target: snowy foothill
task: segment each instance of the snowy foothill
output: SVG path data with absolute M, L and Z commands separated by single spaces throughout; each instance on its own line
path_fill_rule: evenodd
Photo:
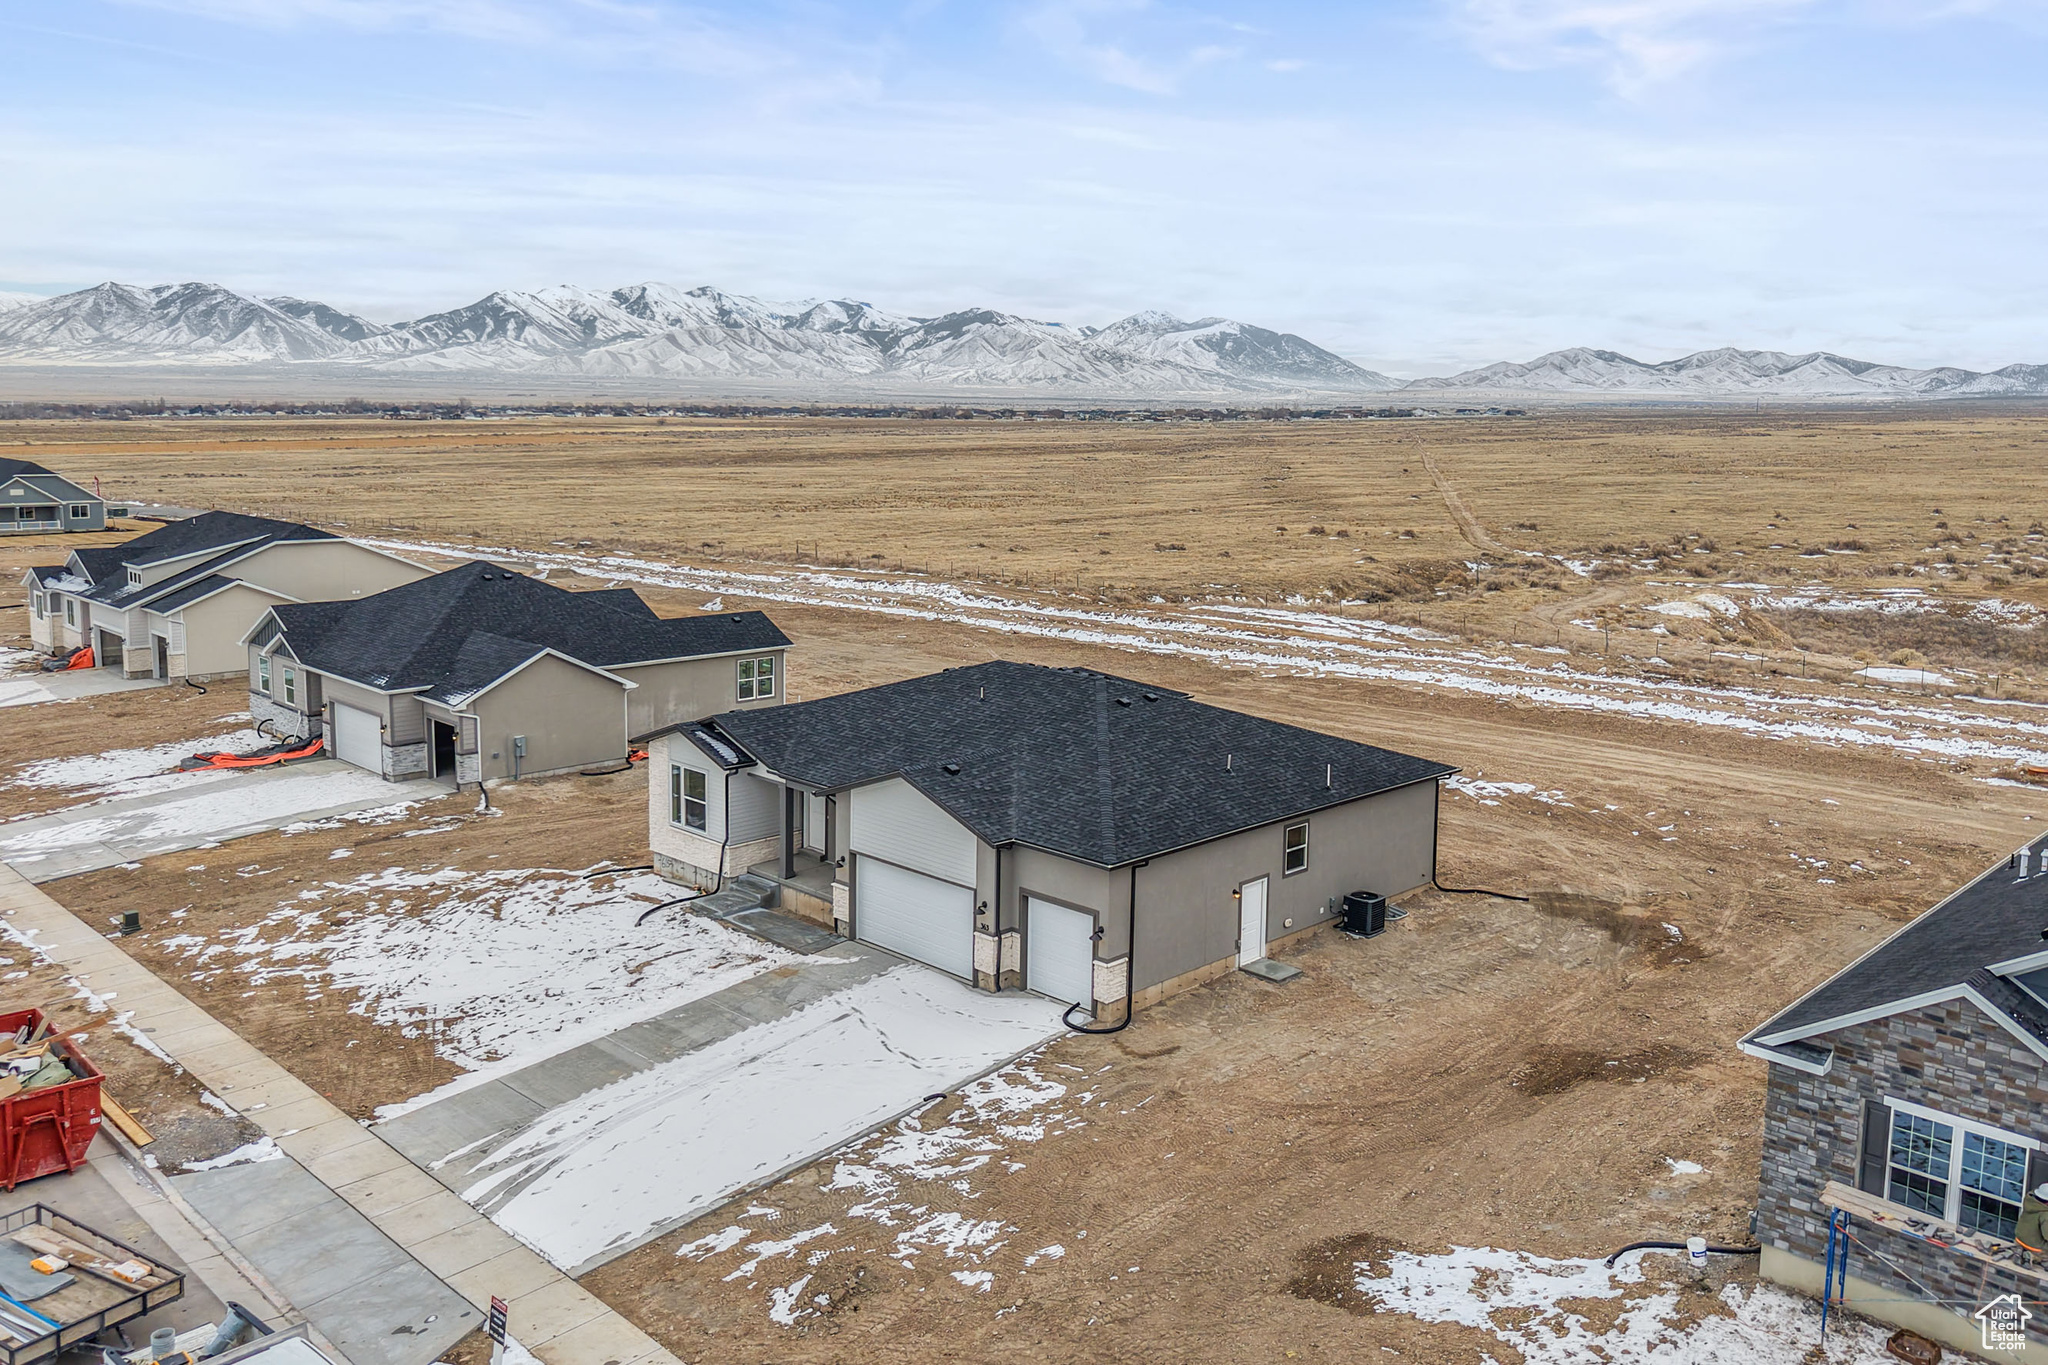
M 714 1209 L 737 1192 L 793 1168 L 916 1106 L 922 1097 L 954 1088 L 1062 1032 L 1060 1005 L 1035 997 L 985 994 L 930 969 L 906 964 L 578 1097 L 478 1150 L 477 1178 L 461 1192 L 464 1198 L 559 1267 L 576 1274 Z M 972 1243 L 980 1232 L 948 1223 L 929 1235 Z
M 1380 1313 L 1400 1313 L 1431 1324 L 1452 1324 L 1484 1332 L 1516 1352 L 1525 1365 L 1581 1365 L 1592 1360 L 1621 1365 L 1869 1365 L 1892 1359 L 1884 1348 L 1885 1333 L 1867 1323 L 1839 1316 L 1831 1323 L 1826 1350 L 1818 1352 L 1818 1304 L 1766 1283 L 1724 1285 L 1711 1300 L 1712 1310 L 1689 1322 L 1680 1311 L 1680 1292 L 1673 1282 L 1653 1282 L 1644 1267 L 1645 1252 L 1622 1257 L 1611 1270 L 1599 1259 L 1554 1259 L 1494 1248 L 1454 1247 L 1442 1254 L 1390 1253 L 1383 1273 L 1359 1264 L 1355 1288 Z M 1587 1302 L 1615 1302 L 1615 1311 L 1598 1324 L 1584 1311 Z M 1676 1258 L 1659 1255 L 1661 1275 L 1685 1274 Z
M 649 907 L 674 898 L 674 885 L 650 874 L 585 876 L 563 869 L 417 870 L 385 868 L 307 888 L 256 923 L 208 937 L 190 933 L 165 939 L 161 946 L 187 959 L 192 980 L 204 983 L 232 973 L 257 989 L 286 978 L 304 982 L 309 992 L 352 994 L 351 1010 L 412 1036 L 429 1033 L 439 1054 L 465 1073 L 433 1093 L 379 1111 L 385 1118 L 572 1048 L 797 958 L 794 954 L 708 919 L 679 911 L 639 924 Z
M 1890 684 L 1919 685 L 1952 685 L 1953 679 L 1937 669 L 1902 666 L 1871 666 L 1857 670 L 1855 676 Z
M 854 1191 L 858 1197 L 840 1220 L 794 1231 L 778 1230 L 783 1213 L 754 1203 L 722 1228 L 676 1248 L 677 1256 L 702 1262 L 736 1249 L 746 1259 L 721 1278 L 765 1291 L 763 1306 L 772 1321 L 790 1327 L 825 1310 L 829 1303 L 807 1291 L 818 1267 L 834 1256 L 853 1258 L 885 1256 L 907 1267 L 934 1255 L 958 1283 L 977 1293 L 992 1289 L 998 1272 L 987 1266 L 1020 1230 L 999 1217 L 973 1217 L 933 1208 L 938 1191 L 918 1188 L 940 1183 L 968 1196 L 967 1176 L 978 1171 L 1024 1169 L 1020 1147 L 1086 1126 L 1085 1109 L 1096 1100 L 1087 1076 L 1068 1066 L 1072 1079 L 1059 1079 L 1036 1052 L 966 1086 L 952 1099 L 937 1102 L 838 1152 L 825 1191 Z M 1055 1242 L 1021 1257 L 1018 1273 L 1065 1256 L 1064 1246 Z

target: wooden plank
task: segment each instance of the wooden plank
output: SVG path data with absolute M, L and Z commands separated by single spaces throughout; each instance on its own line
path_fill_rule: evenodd
M 2001 1241 L 1981 1233 L 1964 1230 L 1954 1224 L 1911 1212 L 1874 1195 L 1837 1182 L 1828 1182 L 1818 1200 L 1825 1206 L 1843 1210 L 1855 1217 L 1897 1233 L 2024 1276 L 2048 1282 L 2048 1264 L 2029 1264 L 2027 1253 L 2014 1242 Z
M 169 1281 L 152 1266 L 147 1267 L 147 1273 L 134 1280 L 112 1272 L 123 1262 L 109 1257 L 46 1225 L 31 1224 L 7 1234 L 14 1240 L 40 1252 L 55 1254 L 70 1262 L 73 1268 L 84 1269 L 118 1284 L 144 1289 L 159 1287 Z
M 107 1092 L 103 1082 L 100 1095 L 100 1105 L 103 1116 L 110 1121 L 137 1147 L 149 1146 L 154 1140 L 153 1135 Z

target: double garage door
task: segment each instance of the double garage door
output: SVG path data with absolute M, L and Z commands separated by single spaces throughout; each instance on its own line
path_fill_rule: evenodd
M 870 856 L 860 856 L 856 866 L 856 937 L 966 979 L 973 977 L 973 936 L 974 892 L 969 888 L 897 866 Z
M 973 977 L 974 892 L 969 888 L 896 866 L 870 856 L 859 859 L 856 875 L 856 937 L 963 978 Z M 1093 1009 L 1094 921 L 1090 916 L 1036 897 L 1027 897 L 1026 987 L 1058 1001 Z

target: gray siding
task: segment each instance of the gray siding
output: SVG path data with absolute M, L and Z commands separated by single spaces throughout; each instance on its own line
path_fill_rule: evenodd
M 483 775 L 486 779 L 513 775 L 513 736 L 525 735 L 528 749 L 519 770 L 526 775 L 618 762 L 626 756 L 625 708 L 619 683 L 552 656 L 544 656 L 476 698 L 470 709 L 479 717 Z M 424 735 L 424 706 L 417 697 L 393 699 L 409 703 L 410 723 Z
M 736 844 L 780 835 L 781 828 L 783 788 L 752 773 L 743 772 L 733 775 L 730 786 L 730 808 L 725 838 Z M 698 756 L 695 762 L 688 756 L 697 754 L 695 748 L 685 740 L 673 740 L 672 751 L 685 756 L 677 760 L 688 766 L 702 767 L 716 780 L 718 776 L 715 767 Z
M 628 694 L 630 733 L 640 736 L 667 726 L 735 709 L 756 709 L 782 703 L 786 651 L 778 649 L 735 656 L 683 660 L 669 663 L 618 667 L 608 670 L 639 685 Z M 774 698 L 742 703 L 737 700 L 737 658 L 757 658 L 772 655 L 776 661 L 777 689 Z

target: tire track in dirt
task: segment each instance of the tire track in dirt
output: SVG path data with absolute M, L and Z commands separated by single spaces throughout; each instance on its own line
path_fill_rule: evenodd
M 1476 548 L 1490 553 L 1511 557 L 1528 553 L 1507 547 L 1491 537 L 1481 522 L 1466 506 L 1426 447 L 1418 446 L 1424 464 L 1447 510 L 1464 538 Z

